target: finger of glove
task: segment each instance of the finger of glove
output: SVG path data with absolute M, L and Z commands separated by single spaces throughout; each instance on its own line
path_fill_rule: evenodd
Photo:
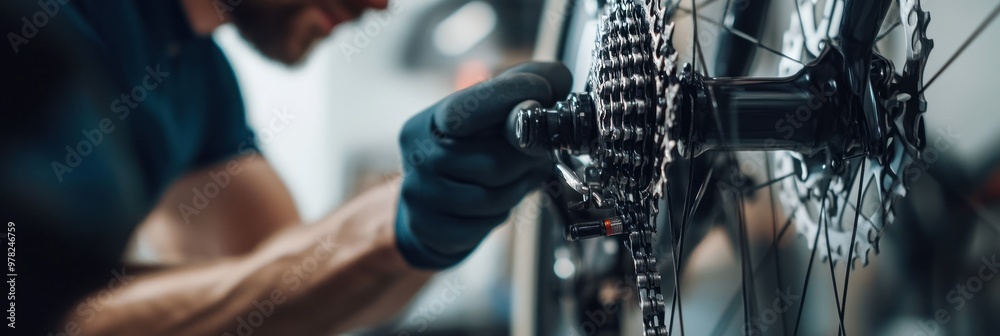
M 439 212 L 434 209 L 414 207 L 407 206 L 410 222 L 410 232 L 424 245 L 434 251 L 445 255 L 466 254 L 476 247 L 485 236 L 508 217 L 508 213 L 499 214 L 494 216 L 472 217 L 465 217 Z M 415 220 L 433 221 L 435 225 L 429 225 L 413 222 Z
M 458 181 L 492 187 L 496 187 L 506 185 L 516 181 L 529 171 L 549 171 L 551 166 L 548 157 L 535 157 L 526 155 L 511 146 L 502 139 L 491 138 L 487 139 L 468 139 L 450 144 L 441 145 L 441 151 L 432 151 L 428 156 L 429 168 L 432 172 Z
M 465 183 L 445 178 L 433 177 L 418 174 L 404 180 L 402 194 L 404 201 L 416 208 L 432 208 L 451 215 L 466 217 L 496 216 L 507 212 L 523 199 L 525 195 L 540 184 L 539 172 L 528 172 L 515 182 L 499 187 L 486 187 L 478 185 Z
M 474 136 L 492 136 L 499 135 L 508 116 L 517 104 L 526 100 L 537 100 L 550 99 L 552 92 L 547 81 L 542 77 L 534 74 L 524 73 L 518 73 L 509 75 L 504 75 L 453 94 L 441 102 L 435 110 L 434 117 L 434 126 L 442 133 L 450 137 L 458 138 Z
M 542 169 L 549 171 L 548 158 L 527 155 L 511 146 L 502 137 L 449 139 L 453 141 L 441 141 L 431 133 L 431 125 L 430 114 L 421 113 L 409 120 L 404 127 L 399 139 L 404 168 L 407 173 L 418 172 L 441 175 L 461 181 L 488 186 L 498 186 L 508 184 L 529 170 Z
M 500 129 L 492 126 L 502 125 L 515 106 L 525 100 L 535 100 L 546 106 L 551 105 L 568 94 L 572 84 L 572 75 L 564 64 L 552 62 L 528 62 L 512 67 L 494 79 L 474 86 L 452 95 L 441 104 L 434 116 L 437 129 L 448 135 L 455 137 L 469 136 L 486 130 L 488 134 L 499 133 Z
M 541 76 L 547 80 L 552 92 L 551 98 L 547 100 L 538 100 L 542 105 L 549 106 L 559 100 L 565 99 L 570 92 L 572 84 L 572 73 L 564 64 L 556 62 L 526 62 L 514 66 L 503 72 L 501 76 L 510 74 L 521 73 L 531 73 Z

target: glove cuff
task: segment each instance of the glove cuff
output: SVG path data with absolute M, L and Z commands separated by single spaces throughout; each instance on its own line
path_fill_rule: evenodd
M 451 267 L 457 264 L 466 258 L 472 251 L 455 254 L 446 254 L 438 252 L 427 246 L 415 236 L 409 226 L 408 212 L 405 205 L 401 201 L 397 209 L 397 216 L 395 224 L 395 229 L 396 245 L 402 256 L 407 263 L 416 268 L 431 270 L 439 270 Z

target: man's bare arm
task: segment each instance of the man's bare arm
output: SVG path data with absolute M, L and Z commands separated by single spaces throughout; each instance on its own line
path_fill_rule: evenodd
M 194 261 L 205 261 L 223 257 L 242 255 L 252 250 L 259 244 L 281 230 L 300 225 L 301 221 L 289 192 L 267 160 L 255 153 L 241 156 L 191 173 L 174 183 L 161 199 L 157 206 L 139 227 L 133 237 L 133 245 L 139 242 L 152 249 L 156 256 L 156 264 L 147 266 L 179 265 Z
M 256 325 L 249 325 L 256 335 L 308 335 L 350 330 L 392 315 L 408 301 L 432 274 L 412 268 L 403 260 L 396 247 L 393 227 L 398 193 L 394 186 L 384 185 L 367 192 L 316 224 L 287 229 L 246 255 L 139 276 L 113 297 L 112 301 L 89 321 L 70 314 L 85 335 L 223 335 L 227 333 L 237 336 L 242 321 L 253 319 Z M 260 324 L 257 314 L 264 320 Z

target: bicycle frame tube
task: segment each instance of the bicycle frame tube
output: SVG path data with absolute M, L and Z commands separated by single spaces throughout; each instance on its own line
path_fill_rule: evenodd
M 713 72 L 718 76 L 744 76 L 748 75 L 757 50 L 756 45 L 751 41 L 739 38 L 729 30 L 723 29 L 718 32 L 718 49 Z M 727 1 L 726 15 L 721 23 L 729 28 L 760 40 L 764 27 L 764 18 L 770 7 L 771 0 L 740 0 L 736 1 Z
M 873 46 L 891 0 L 845 0 L 840 36 L 835 46 L 829 43 L 821 55 L 794 75 L 782 78 L 704 78 L 687 70 L 683 75 L 682 84 L 687 86 L 689 94 L 681 97 L 678 133 L 682 153 L 689 157 L 696 156 L 708 150 L 747 151 L 756 150 L 793 150 L 809 155 L 828 150 L 833 155 L 842 155 L 860 147 L 872 154 L 883 137 L 885 120 L 877 110 L 869 73 L 872 66 Z

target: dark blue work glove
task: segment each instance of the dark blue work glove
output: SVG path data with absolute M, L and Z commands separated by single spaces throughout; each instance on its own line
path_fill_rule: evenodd
M 512 146 L 505 138 L 506 120 L 516 105 L 526 100 L 536 100 L 546 107 L 567 96 L 571 83 L 571 74 L 564 65 L 556 63 L 526 63 L 515 67 L 495 78 L 458 92 L 411 118 L 404 126 L 399 138 L 404 172 L 396 225 L 396 244 L 409 264 L 419 268 L 436 269 L 449 267 L 461 261 L 497 226 L 507 218 L 511 209 L 552 171 L 547 157 L 526 155 Z

